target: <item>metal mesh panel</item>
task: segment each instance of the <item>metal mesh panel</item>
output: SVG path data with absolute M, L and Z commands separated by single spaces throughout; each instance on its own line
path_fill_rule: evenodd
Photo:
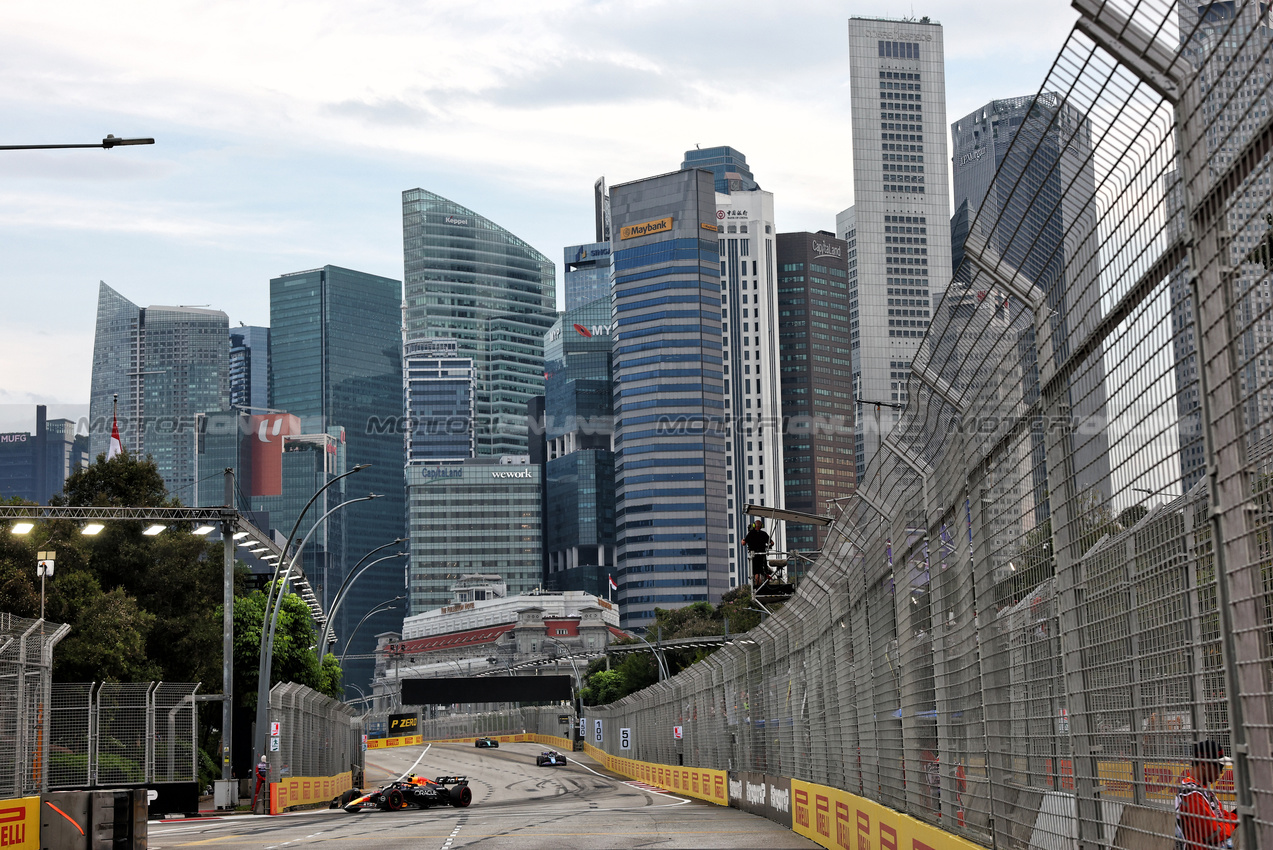
M 280 683 L 270 690 L 270 723 L 278 723 L 277 748 L 268 752 L 272 782 L 289 777 L 326 777 L 361 768 L 362 755 L 361 738 L 364 720 L 349 706 L 298 683 Z
M 49 788 L 87 787 L 90 782 L 90 761 L 92 720 L 94 715 L 93 684 L 54 683 L 51 690 L 49 776 Z
M 154 745 L 152 779 L 156 782 L 177 782 L 196 781 L 198 773 L 197 732 L 197 715 L 194 696 L 200 685 L 162 682 L 154 689 L 152 697 Z
M 151 765 L 152 717 L 150 710 L 150 692 L 153 686 L 149 683 L 138 684 L 104 683 L 98 690 L 98 711 L 93 763 L 97 774 L 92 779 L 93 784 L 104 786 L 138 784 L 145 783 Z

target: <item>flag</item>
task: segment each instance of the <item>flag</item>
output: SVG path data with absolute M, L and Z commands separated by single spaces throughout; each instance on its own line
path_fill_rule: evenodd
M 122 445 L 117 424 L 117 420 L 113 416 L 112 425 L 112 432 L 109 446 L 106 458 L 108 461 L 119 455 L 122 451 Z
M 617 585 L 614 580 L 612 576 L 608 575 L 608 582 L 610 590 L 617 590 Z

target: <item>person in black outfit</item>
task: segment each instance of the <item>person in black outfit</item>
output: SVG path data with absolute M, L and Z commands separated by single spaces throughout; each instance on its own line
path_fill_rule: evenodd
M 758 518 L 751 525 L 747 534 L 744 539 L 744 543 L 751 554 L 754 586 L 758 587 L 764 583 L 769 576 L 769 569 L 767 561 L 767 553 L 772 544 L 770 537 L 763 527 L 763 520 Z

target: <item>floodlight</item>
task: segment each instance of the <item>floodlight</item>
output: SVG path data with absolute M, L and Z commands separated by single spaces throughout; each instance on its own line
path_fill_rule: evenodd
M 239 531 L 232 536 L 232 540 L 233 539 L 237 541 L 241 540 L 249 534 L 247 531 Z
M 167 527 L 163 524 L 152 524 L 145 529 L 142 533 L 147 536 L 155 536 L 162 532 Z
M 206 535 L 215 530 L 214 526 L 204 524 L 193 530 L 194 535 Z
M 96 522 L 88 522 L 82 527 L 81 532 L 83 535 L 92 536 L 99 534 L 105 527 L 104 523 Z
M 14 522 L 11 530 L 14 535 L 23 535 L 28 533 L 34 529 L 34 522 Z

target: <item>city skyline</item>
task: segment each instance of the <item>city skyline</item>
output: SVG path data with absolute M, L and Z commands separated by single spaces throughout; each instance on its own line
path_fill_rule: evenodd
M 57 350 L 60 356 L 9 370 L 0 405 L 58 404 L 87 402 L 93 295 L 99 279 L 145 303 L 208 304 L 228 312 L 232 324 L 268 325 L 268 279 L 287 271 L 331 262 L 396 278 L 401 275 L 398 194 L 408 186 L 425 185 L 504 224 L 550 258 L 585 235 L 592 216 L 588 187 L 601 174 L 612 184 L 676 168 L 676 151 L 720 144 L 740 146 L 777 200 L 783 229 L 832 229 L 835 211 L 853 201 L 851 177 L 842 165 L 849 120 L 844 26 L 847 14 L 897 15 L 883 4 L 845 10 L 826 4 L 783 13 L 783 27 L 762 28 L 769 85 L 748 95 L 748 108 L 799 113 L 811 130 L 798 155 L 781 133 L 763 129 L 739 136 L 731 121 L 742 95 L 704 102 L 717 73 L 715 44 L 693 54 L 651 35 L 672 10 L 645 8 L 638 23 L 618 9 L 609 17 L 566 6 L 548 13 L 504 61 L 494 48 L 526 25 L 525 16 L 466 11 L 454 21 L 435 21 L 408 9 L 392 34 L 443 36 L 476 57 L 472 81 L 428 77 L 375 46 L 386 19 L 341 20 L 333 30 L 349 34 L 347 80 L 326 92 L 327 72 L 291 54 L 325 16 L 344 17 L 343 10 L 317 8 L 294 19 L 264 7 L 257 22 L 262 37 L 278 36 L 266 51 L 219 12 L 190 28 L 179 10 L 139 28 L 128 13 L 59 15 L 56 21 L 38 9 L 0 11 L 10 55 L 22 56 L 22 78 L 5 99 L 24 142 L 79 141 L 113 134 L 156 136 L 156 147 L 103 152 L 11 153 L 0 161 L 6 175 L 6 267 L 0 278 L 17 296 L 0 325 L 16 349 Z M 951 115 L 1003 94 L 991 69 L 1015 68 L 1022 79 L 1040 79 L 1075 15 L 1061 2 L 1041 11 L 1004 4 L 934 3 L 913 12 L 940 20 L 946 28 Z M 231 74 L 191 58 L 199 54 L 186 40 L 221 32 L 220 48 L 243 61 Z M 594 56 L 561 22 L 572 17 L 614 46 L 610 55 Z M 1051 22 L 1055 45 L 1022 47 L 1004 32 L 1035 33 L 1041 19 Z M 512 121 L 533 141 L 508 149 L 497 141 Z M 777 11 L 759 9 L 745 20 L 748 28 Z M 575 118 L 583 111 L 597 118 L 583 134 Z M 83 39 L 78 26 L 117 37 Z M 722 26 L 704 17 L 705 32 Z M 527 98 L 512 89 L 535 87 Z

